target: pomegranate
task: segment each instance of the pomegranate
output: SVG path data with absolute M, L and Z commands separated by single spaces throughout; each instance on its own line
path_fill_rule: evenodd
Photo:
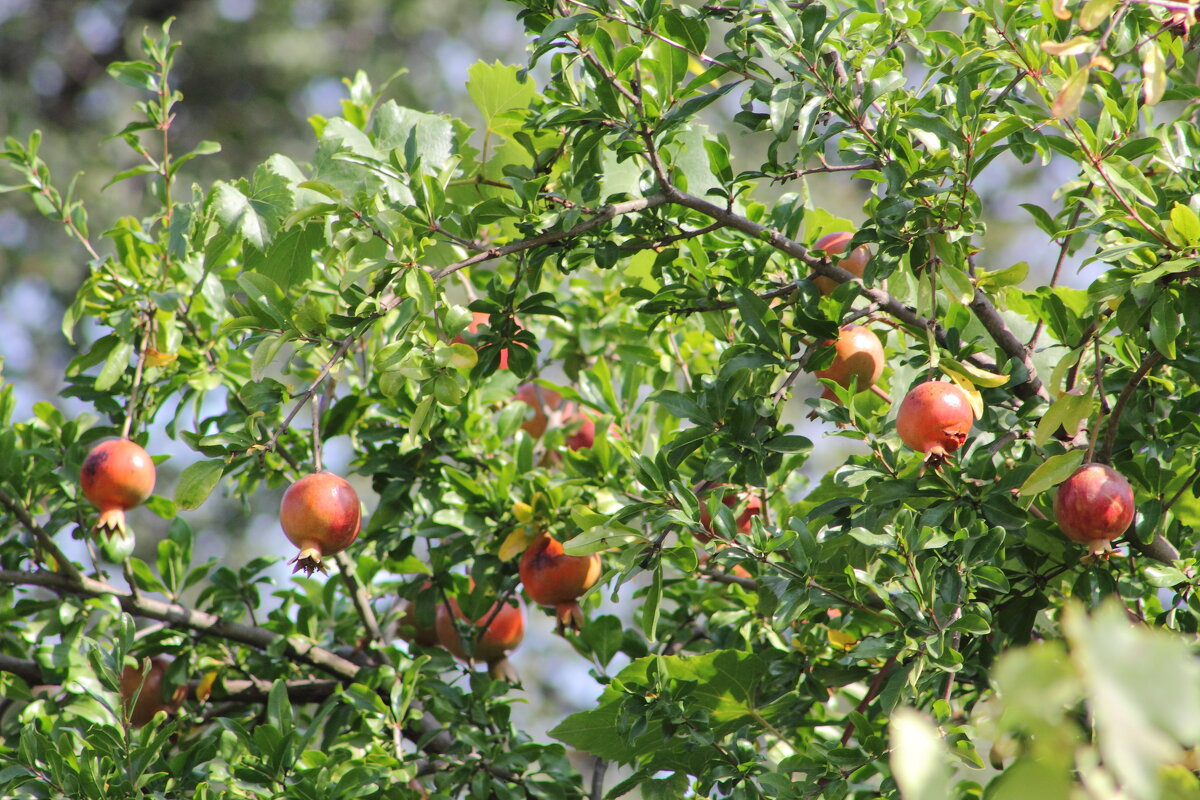
M 436 627 L 436 620 L 434 626 L 422 626 L 417 618 L 416 603 L 412 601 L 408 601 L 405 606 L 405 610 L 399 621 L 400 636 L 405 640 L 424 647 L 430 647 L 438 645 L 438 635 Z M 431 581 L 424 581 L 419 592 L 423 594 L 432 589 L 433 585 Z
M 466 328 L 466 332 L 473 338 L 478 335 L 480 326 L 485 326 L 489 324 L 490 316 L 488 313 L 480 312 L 472 312 L 473 318 Z M 500 348 L 499 369 L 505 370 L 508 369 L 508 348 Z M 473 342 L 468 342 L 461 333 L 451 341 L 472 344 Z M 518 322 L 518 328 L 522 327 Z
M 310 576 L 315 570 L 328 571 L 321 558 L 337 554 L 354 542 L 360 529 L 361 513 L 359 498 L 351 485 L 339 476 L 324 471 L 305 476 L 297 481 L 284 493 L 280 508 L 280 523 L 289 540 L 301 550 L 289 563 L 295 563 L 294 572 L 303 571 Z
M 564 403 L 563 398 L 556 391 L 527 382 L 519 388 L 515 398 L 532 408 L 532 415 L 528 415 L 521 427 L 532 437 L 539 438 L 545 433 L 549 423 L 549 413 L 560 409 L 562 424 L 568 431 L 564 440 L 568 448 L 574 451 L 592 447 L 595 439 L 595 425 L 591 417 L 571 402 Z
M 1053 504 L 1054 517 L 1068 539 L 1087 546 L 1090 554 L 1102 556 L 1111 552 L 1111 541 L 1123 534 L 1133 521 L 1135 510 L 1134 493 L 1129 483 L 1119 472 L 1104 464 L 1090 463 L 1081 466 L 1058 487 Z
M 748 534 L 751 530 L 753 517 L 762 514 L 762 503 L 760 497 L 747 489 L 740 492 L 733 492 L 725 494 L 721 500 L 724 505 L 731 508 L 736 508 L 744 502 L 743 510 L 736 519 L 737 533 Z M 700 520 L 707 533 L 693 533 L 695 537 L 702 542 L 709 542 L 714 534 L 711 517 L 707 508 L 707 504 L 702 496 L 700 506 Z M 729 485 L 721 484 L 717 488 Z
M 136 727 L 141 727 L 151 721 L 157 712 L 168 708 L 164 698 L 164 680 L 167 663 L 163 658 L 152 658 L 150 669 L 143 678 L 143 672 L 141 667 L 124 666 L 120 678 L 120 693 L 131 724 Z
M 824 235 L 813 244 L 812 249 L 821 250 L 832 257 L 844 253 L 854 234 L 850 232 L 835 232 Z M 850 272 L 856 276 L 861 277 L 871 256 L 871 250 L 865 245 L 860 245 L 849 254 L 840 260 L 836 265 Z M 831 278 L 818 275 L 813 280 L 822 295 L 829 295 L 840 283 Z
M 524 609 L 519 603 L 515 606 L 504 603 L 497 612 L 495 603 L 478 619 L 470 621 L 476 627 L 482 627 L 491 620 L 486 629 L 475 637 L 473 659 L 487 663 L 491 674 L 495 677 L 517 682 L 515 672 L 507 660 L 507 653 L 515 649 L 523 639 L 525 619 Z M 457 602 L 451 598 L 448 608 L 445 604 L 439 606 L 436 623 L 439 643 L 461 660 L 467 661 L 468 657 L 464 644 L 455 626 L 454 619 L 466 619 Z
M 967 394 L 955 384 L 938 381 L 926 381 L 913 388 L 902 401 L 896 420 L 896 429 L 903 442 L 913 449 L 927 454 L 926 464 L 938 469 L 948 456 L 964 444 L 972 426 L 974 416 Z
M 837 341 L 826 341 L 825 345 L 834 344 L 836 352 L 834 360 L 828 368 L 815 372 L 818 377 L 832 380 L 844 388 L 849 388 L 854 378 L 857 378 L 857 390 L 863 391 L 871 387 L 882 374 L 885 356 L 880 340 L 871 330 L 863 326 L 852 324 L 841 327 Z M 826 387 L 821 395 L 826 399 L 835 399 L 834 394 Z
M 111 537 L 115 534 L 126 537 L 125 511 L 144 502 L 152 494 L 156 475 L 154 462 L 142 447 L 127 439 L 116 439 L 103 442 L 93 448 L 84 461 L 80 472 L 80 482 L 83 493 L 101 512 L 94 529 Z
M 566 627 L 577 630 L 582 627 L 583 618 L 578 599 L 597 582 L 601 573 L 600 555 L 576 556 L 564 554 L 563 545 L 548 534 L 543 534 L 526 549 L 519 566 L 519 574 L 529 597 L 538 604 L 555 607 L 559 633 Z

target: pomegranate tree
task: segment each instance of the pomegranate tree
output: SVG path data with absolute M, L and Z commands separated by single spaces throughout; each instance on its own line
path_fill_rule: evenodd
M 825 341 L 826 345 L 833 344 L 836 352 L 834 360 L 828 368 L 816 372 L 817 377 L 831 380 L 847 389 L 857 378 L 857 391 L 868 390 L 882 375 L 885 357 L 882 344 L 877 336 L 869 329 L 863 326 L 851 324 L 842 327 L 836 340 Z M 827 399 L 835 399 L 833 394 L 827 387 L 821 395 Z
M 514 682 L 518 680 L 514 669 L 507 659 L 507 655 L 521 643 L 524 634 L 525 612 L 519 601 L 516 606 L 506 603 L 494 604 L 478 619 L 470 620 L 471 625 L 487 628 L 475 635 L 473 651 L 469 656 L 454 620 L 467 620 L 456 600 L 450 599 L 448 608 L 445 604 L 439 606 L 436 623 L 439 643 L 462 661 L 472 660 L 485 662 L 493 676 Z
M 543 534 L 526 549 L 519 566 L 519 573 L 526 591 L 531 599 L 538 604 L 555 607 L 559 633 L 566 627 L 578 630 L 582 627 L 583 616 L 577 600 L 598 581 L 601 573 L 600 555 L 574 556 L 565 554 L 562 544 L 548 534 Z
M 903 442 L 913 449 L 927 454 L 926 464 L 937 469 L 954 452 L 964 444 L 972 426 L 974 418 L 969 399 L 964 391 L 956 385 L 940 381 L 926 381 L 913 388 L 902 401 L 896 420 L 896 429 Z
M 316 570 L 327 571 L 322 558 L 337 554 L 354 542 L 360 529 L 361 511 L 359 499 L 353 487 L 341 477 L 328 472 L 318 472 L 306 476 L 297 481 L 284 493 L 280 508 L 280 523 L 287 537 L 300 551 L 289 563 L 295 564 L 294 572 L 303 571 L 309 575 Z
M 1059 526 L 1068 538 L 1087 547 L 1090 554 L 1102 556 L 1111 552 L 1111 541 L 1122 535 L 1133 521 L 1135 510 L 1133 490 L 1127 480 L 1115 469 L 1101 463 L 1089 463 L 1081 466 L 1065 481 L 1059 485 L 1053 503 L 1054 516 Z
M 115 535 L 127 540 L 132 550 L 132 537 L 128 535 L 125 520 L 125 511 L 144 502 L 152 494 L 156 475 L 153 460 L 141 446 L 127 439 L 116 439 L 103 442 L 93 448 L 83 462 L 80 475 L 80 484 L 84 494 L 101 512 L 94 529 L 112 539 Z
M 851 232 L 832 232 L 821 237 L 813 244 L 812 249 L 824 251 L 828 255 L 835 256 L 843 254 L 855 234 Z M 866 265 L 870 259 L 872 253 L 867 245 L 860 245 L 848 255 L 837 261 L 836 265 L 850 272 L 858 277 L 862 277 Z M 822 276 L 816 276 L 813 281 L 823 295 L 829 295 L 840 283 L 832 278 Z

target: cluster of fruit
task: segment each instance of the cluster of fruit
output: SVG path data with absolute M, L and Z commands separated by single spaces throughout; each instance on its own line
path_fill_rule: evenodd
M 1053 504 L 1055 520 L 1068 538 L 1087 547 L 1090 556 L 1106 556 L 1112 553 L 1111 542 L 1123 534 L 1133 521 L 1135 511 L 1133 489 L 1119 472 L 1105 464 L 1088 463 L 1081 466 L 1059 486 Z M 926 464 L 936 469 L 965 443 L 974 421 L 974 414 L 967 394 L 955 384 L 931 380 L 917 385 L 904 398 L 896 415 L 896 431 L 906 446 L 926 454 Z M 840 329 L 838 340 L 824 343 L 836 347 L 836 355 L 832 365 L 815 373 L 847 389 L 856 384 L 858 392 L 870 389 L 882 375 L 884 360 L 882 344 L 876 335 L 862 325 L 846 325 Z M 848 232 L 836 232 L 820 237 L 812 248 L 834 256 L 844 253 L 854 235 Z M 837 264 L 861 279 L 871 255 L 869 248 L 862 244 Z M 838 283 L 819 275 L 814 281 L 824 295 L 832 292 Z M 822 396 L 834 400 L 827 388 Z

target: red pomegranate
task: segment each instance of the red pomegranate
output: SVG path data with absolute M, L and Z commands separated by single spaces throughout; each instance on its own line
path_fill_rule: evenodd
M 896 429 L 903 442 L 913 449 L 927 454 L 926 463 L 936 469 L 955 451 L 965 443 L 973 423 L 974 416 L 967 394 L 955 384 L 939 381 L 926 381 L 913 388 L 902 401 L 896 420 Z
M 120 691 L 126 711 L 129 715 L 130 723 L 135 727 L 140 727 L 150 722 L 158 711 L 168 709 L 168 705 L 164 697 L 164 681 L 167 662 L 163 659 L 157 657 L 150 660 L 151 665 L 143 680 L 142 669 L 129 666 L 123 668 L 120 678 Z
M 361 525 L 361 510 L 358 496 L 352 486 L 339 476 L 324 471 L 305 476 L 297 481 L 284 493 L 280 508 L 280 523 L 287 537 L 301 552 L 290 562 L 295 564 L 294 572 L 303 570 L 307 575 L 316 570 L 328 571 L 321 558 L 339 553 L 356 540 Z
M 436 624 L 427 627 L 420 624 L 416 612 L 416 604 L 412 601 L 408 601 L 405 606 L 405 610 L 398 623 L 401 638 L 405 640 L 424 647 L 430 647 L 438 644 L 438 635 Z M 432 589 L 433 585 L 432 581 L 426 581 L 421 585 L 420 593 L 424 594 Z
M 737 533 L 747 534 L 752 530 L 752 518 L 762 514 L 762 503 L 760 497 L 747 488 L 739 492 L 726 493 L 722 499 L 722 505 L 735 509 L 744 503 L 743 509 L 736 519 Z M 703 495 L 700 499 L 700 520 L 707 533 L 694 533 L 695 538 L 702 542 L 708 542 L 713 538 L 714 532 L 711 518 Z M 729 484 L 718 484 L 715 488 L 727 487 Z
M 1065 481 L 1059 485 L 1053 503 L 1054 516 L 1059 526 L 1068 538 L 1087 547 L 1090 554 L 1102 556 L 1112 551 L 1111 541 L 1122 535 L 1129 527 L 1135 516 L 1135 502 L 1132 487 L 1119 472 L 1104 464 L 1089 463 L 1081 466 Z
M 812 249 L 824 251 L 827 255 L 836 256 L 844 253 L 854 235 L 852 232 L 835 232 L 824 235 L 813 244 Z M 860 245 L 847 256 L 838 261 L 836 265 L 850 272 L 856 276 L 861 277 L 871 256 L 871 251 L 867 245 Z M 828 295 L 840 284 L 836 280 L 823 276 L 817 276 L 812 280 L 817 286 L 822 295 Z
M 466 329 L 467 334 L 473 337 L 478 335 L 480 326 L 489 326 L 490 314 L 482 312 L 472 312 L 473 317 Z M 508 348 L 500 348 L 499 369 L 505 370 L 508 369 Z M 465 339 L 463 335 L 459 334 L 451 341 L 471 344 L 474 346 L 473 339 L 470 343 Z M 522 327 L 518 322 L 518 328 Z
M 154 462 L 142 447 L 127 439 L 116 439 L 103 442 L 93 448 L 84 461 L 80 472 L 80 482 L 83 493 L 101 512 L 94 529 L 110 535 L 117 533 L 123 537 L 127 534 L 124 512 L 144 502 L 153 491 L 156 474 Z
M 882 375 L 885 357 L 881 341 L 871 330 L 863 326 L 852 324 L 841 327 L 837 341 L 826 340 L 825 345 L 834 344 L 836 352 L 834 360 L 828 368 L 815 372 L 818 377 L 832 380 L 844 388 L 849 388 L 854 378 L 857 378 L 857 390 L 864 391 L 871 387 Z M 821 396 L 832 401 L 836 396 L 826 387 Z
M 470 621 L 476 627 L 482 627 L 490 621 L 486 630 L 475 637 L 473 659 L 487 663 L 492 676 L 516 682 L 515 672 L 507 660 L 507 655 L 521 643 L 524 634 L 525 614 L 520 602 L 515 606 L 504 603 L 497 612 L 495 603 L 478 619 Z M 454 619 L 466 620 L 456 600 L 451 599 L 449 608 L 444 604 L 439 606 L 436 623 L 438 638 L 440 644 L 461 660 L 467 661 L 468 657 L 464 644 L 455 626 Z
M 583 616 L 577 600 L 597 582 L 601 574 L 600 555 L 576 556 L 564 554 L 563 545 L 548 534 L 543 534 L 526 549 L 519 566 L 519 573 L 526 591 L 531 599 L 540 605 L 554 606 L 556 610 L 557 627 L 560 632 L 566 627 L 578 630 L 582 627 Z
M 521 427 L 532 437 L 539 438 L 545 433 L 549 423 L 549 413 L 561 409 L 562 425 L 569 431 L 564 438 L 565 444 L 573 451 L 592 447 L 595 439 L 595 424 L 589 415 L 580 409 L 572 402 L 563 403 L 563 398 L 556 391 L 531 383 L 520 385 L 515 398 L 529 406 L 532 410 Z

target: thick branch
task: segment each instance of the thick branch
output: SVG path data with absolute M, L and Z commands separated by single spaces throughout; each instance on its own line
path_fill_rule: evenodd
M 970 304 L 970 308 L 1005 354 L 1020 361 L 1027 371 L 1026 381 L 1013 387 L 1014 392 L 1023 399 L 1028 399 L 1036 395 L 1049 402 L 1049 396 L 1038 377 L 1030 355 L 1030 351 L 1017 337 L 1007 325 L 999 311 L 983 291 L 976 287 L 975 295 Z

